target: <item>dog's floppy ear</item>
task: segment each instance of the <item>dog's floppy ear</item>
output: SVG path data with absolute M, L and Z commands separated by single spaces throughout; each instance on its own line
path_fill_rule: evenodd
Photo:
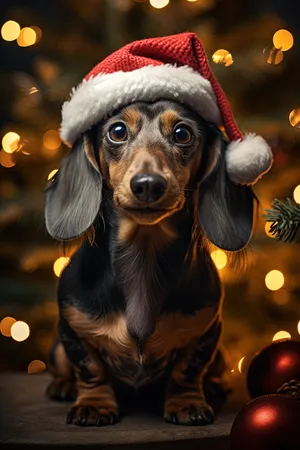
M 45 193 L 45 217 L 46 227 L 50 235 L 57 240 L 69 240 L 77 237 L 83 234 L 94 222 L 100 207 L 102 195 L 102 177 L 97 163 L 93 155 L 91 138 L 87 135 L 83 135 L 74 145 L 72 149 L 62 162 L 59 170 L 46 188 Z
M 251 187 L 234 184 L 229 179 L 226 170 L 225 159 L 226 144 L 222 138 L 222 147 L 220 150 L 218 161 L 210 175 L 199 185 L 198 208 L 198 221 L 206 236 L 213 244 L 222 249 L 229 251 L 235 251 L 240 250 L 247 244 L 251 237 L 253 225 L 254 195 Z

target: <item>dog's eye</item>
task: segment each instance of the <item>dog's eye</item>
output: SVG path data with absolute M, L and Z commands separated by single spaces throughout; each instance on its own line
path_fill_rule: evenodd
M 109 130 L 107 134 L 108 139 L 112 142 L 117 143 L 121 143 L 126 141 L 128 136 L 126 125 L 122 123 L 116 123 L 118 124 L 114 124 Z
M 189 129 L 184 126 L 180 125 L 176 127 L 174 131 L 174 139 L 176 143 L 183 145 L 189 144 L 192 140 L 193 136 Z

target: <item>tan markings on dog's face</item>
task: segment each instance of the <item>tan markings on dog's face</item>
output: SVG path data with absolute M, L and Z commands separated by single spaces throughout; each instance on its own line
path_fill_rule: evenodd
M 174 126 L 180 119 L 180 117 L 177 112 L 171 109 L 168 109 L 160 115 L 160 119 L 163 133 L 166 137 L 167 136 L 172 133 Z
M 186 197 L 186 191 L 195 188 L 193 184 L 199 169 L 205 136 L 205 131 L 197 116 L 176 103 L 165 101 L 160 101 L 153 104 L 139 103 L 126 107 L 114 116 L 108 119 L 102 126 L 102 142 L 100 154 L 101 167 L 107 167 L 107 184 L 113 191 L 114 203 L 121 213 L 130 218 L 138 225 L 155 225 L 183 207 Z M 156 197 L 138 195 L 132 184 L 136 176 L 141 176 L 159 177 L 165 184 L 163 191 Z M 191 138 L 187 143 L 178 142 L 176 133 L 178 125 L 190 130 Z M 123 140 L 112 139 L 111 131 L 119 126 L 126 127 Z
M 111 161 L 109 164 L 109 181 L 114 190 L 118 189 L 123 184 L 125 184 L 124 180 L 126 175 L 128 176 L 128 171 L 130 174 L 130 162 L 132 161 L 121 160 L 119 161 Z
M 141 122 L 141 115 L 139 109 L 133 106 L 129 107 L 128 107 L 123 110 L 123 118 L 132 134 L 135 135 L 138 133 Z

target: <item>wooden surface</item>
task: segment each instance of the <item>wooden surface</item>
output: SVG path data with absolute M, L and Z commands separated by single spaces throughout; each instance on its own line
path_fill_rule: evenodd
M 110 447 L 116 449 L 126 444 L 128 449 L 135 448 L 174 450 L 180 449 L 189 450 L 229 450 L 229 434 L 232 422 L 237 410 L 237 406 L 232 407 L 232 400 L 227 410 L 220 413 L 213 425 L 201 427 L 190 427 L 166 424 L 160 416 L 148 414 L 123 417 L 121 422 L 115 425 L 101 428 L 84 428 L 66 424 L 65 419 L 70 404 L 51 402 L 45 397 L 44 392 L 50 377 L 46 374 L 35 375 L 21 374 L 0 374 L 0 443 L 2 448 L 12 444 L 14 448 L 27 445 L 46 446 L 53 448 L 59 446 L 67 447 L 94 448 L 101 449 Z

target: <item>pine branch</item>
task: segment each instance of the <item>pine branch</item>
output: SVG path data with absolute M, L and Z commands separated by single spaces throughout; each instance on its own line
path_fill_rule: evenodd
M 270 232 L 276 239 L 285 241 L 286 242 L 291 242 L 295 240 L 298 231 L 300 227 L 300 204 L 297 203 L 288 198 L 285 200 L 281 200 L 275 199 L 272 203 L 272 208 L 266 210 L 266 216 L 267 222 L 272 222 L 272 225 L 270 227 Z

